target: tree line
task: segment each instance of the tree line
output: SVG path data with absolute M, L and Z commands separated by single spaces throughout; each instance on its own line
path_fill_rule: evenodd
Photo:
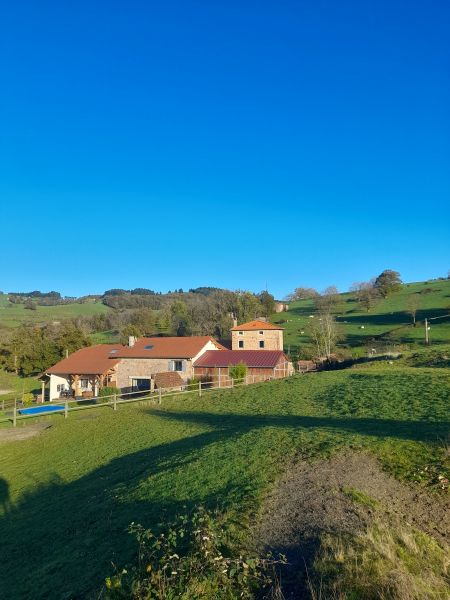
M 142 303 L 138 299 L 158 297 L 150 295 L 131 294 L 111 296 L 111 298 L 131 298 L 135 300 L 117 306 L 116 310 L 88 317 L 82 316 L 71 319 L 58 324 L 36 325 L 25 324 L 16 329 L 2 330 L 3 342 L 0 346 L 0 366 L 21 375 L 28 375 L 44 371 L 67 354 L 91 344 L 91 334 L 112 330 L 119 332 L 121 342 L 126 344 L 130 335 L 138 336 L 173 335 L 177 336 L 210 335 L 220 339 L 229 338 L 234 318 L 241 322 L 259 317 L 268 317 L 274 310 L 274 297 L 266 291 L 256 294 L 246 291 L 237 291 L 215 290 L 205 294 L 192 292 L 183 294 L 165 295 L 163 301 L 157 305 Z

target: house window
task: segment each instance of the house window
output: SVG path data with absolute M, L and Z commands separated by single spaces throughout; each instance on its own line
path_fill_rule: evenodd
M 243 331 L 238 331 L 238 335 L 243 335 Z
M 239 340 L 238 345 L 239 348 L 244 348 L 244 340 Z
M 264 347 L 264 340 L 260 340 L 259 343 L 259 348 L 263 349 Z
M 80 385 L 81 389 L 87 389 L 89 384 L 89 380 L 87 379 L 81 379 L 80 381 Z
M 64 384 L 57 384 L 57 392 L 60 392 L 65 391 L 66 387 L 66 385 Z
M 175 360 L 174 362 L 173 360 L 173 370 L 176 371 L 180 372 L 183 371 L 183 361 L 179 360 Z
M 264 331 L 259 331 L 259 334 L 262 335 L 264 334 Z

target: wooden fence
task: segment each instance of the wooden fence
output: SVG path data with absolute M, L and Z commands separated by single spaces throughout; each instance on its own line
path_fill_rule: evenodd
M 58 414 L 63 414 L 66 420 L 71 412 L 96 408 L 107 407 L 117 410 L 120 405 L 138 402 L 152 402 L 159 405 L 163 398 L 196 394 L 200 397 L 209 391 L 230 389 L 282 378 L 266 376 L 248 375 L 244 379 L 222 378 L 215 384 L 208 382 L 200 381 L 195 383 L 185 384 L 179 387 L 164 390 L 160 388 L 152 392 L 132 392 L 107 396 L 100 396 L 92 398 L 64 398 L 55 401 L 29 406 L 18 406 L 17 400 L 9 407 L 4 408 L 12 413 L 0 418 L 0 423 L 11 422 L 15 428 L 18 421 Z M 29 408 L 40 408 L 49 410 L 21 415 L 21 410 L 25 410 Z

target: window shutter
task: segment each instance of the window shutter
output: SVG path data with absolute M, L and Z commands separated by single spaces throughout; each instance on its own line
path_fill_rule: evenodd
M 169 371 L 173 371 L 174 369 L 174 363 L 171 359 L 171 361 L 169 361 L 168 368 Z
M 182 361 L 182 372 L 185 372 L 186 370 L 186 361 Z

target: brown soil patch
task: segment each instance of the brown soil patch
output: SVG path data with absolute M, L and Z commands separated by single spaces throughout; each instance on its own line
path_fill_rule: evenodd
M 430 495 L 423 491 L 400 482 L 384 471 L 375 457 L 362 453 L 344 452 L 324 461 L 302 461 L 291 466 L 282 477 L 276 488 L 266 500 L 256 532 L 256 545 L 261 552 L 269 550 L 285 554 L 293 570 L 308 566 L 317 549 L 320 537 L 323 533 L 340 534 L 356 534 L 365 530 L 372 520 L 374 508 L 369 505 L 354 502 L 349 495 L 349 490 L 358 490 L 379 503 L 376 509 L 434 537 L 443 547 L 450 538 L 450 499 Z M 285 592 L 288 598 L 303 597 L 298 591 L 294 592 L 289 584 Z
M 0 428 L 0 442 L 16 441 L 21 440 L 28 439 L 35 436 L 40 434 L 43 431 L 51 427 L 53 425 L 46 423 L 36 423 L 34 424 L 20 427 L 12 428 Z

